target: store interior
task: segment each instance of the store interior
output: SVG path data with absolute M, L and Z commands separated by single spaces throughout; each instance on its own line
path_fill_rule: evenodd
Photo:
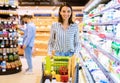
M 51 75 L 55 74 L 51 71 L 46 73 L 45 69 L 49 69 L 48 66 L 52 68 L 54 64 L 51 66 L 47 65 L 52 62 L 47 56 L 48 41 L 50 36 L 50 31 L 52 23 L 58 21 L 58 13 L 59 7 L 62 3 L 67 2 L 72 6 L 73 12 L 73 21 L 78 24 L 79 30 L 80 36 L 79 34 L 81 48 L 80 49 L 79 57 L 64 58 L 64 60 L 67 60 L 68 70 L 67 69 L 68 74 L 64 75 L 63 79 L 67 78 L 67 82 L 66 80 L 65 83 L 119 83 L 120 81 L 120 0 L 0 0 L 0 83 L 44 83 L 43 80 L 45 81 L 45 75 Z M 33 67 L 34 67 L 32 75 L 26 75 L 24 74 L 25 70 L 27 67 L 26 60 L 24 56 L 24 51 L 20 47 L 22 40 L 23 42 L 22 37 L 24 33 L 16 28 L 16 26 L 20 24 L 20 18 L 24 15 L 32 15 L 33 17 L 32 21 L 33 21 L 36 27 L 36 30 L 35 45 L 33 49 L 33 57 L 32 55 L 33 63 Z M 63 83 L 61 75 L 55 75 L 55 78 L 57 82 L 53 82 L 51 81 L 51 83 Z M 69 64 L 73 64 L 71 68 Z

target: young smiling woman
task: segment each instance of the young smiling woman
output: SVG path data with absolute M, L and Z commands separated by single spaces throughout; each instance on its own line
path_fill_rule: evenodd
M 79 55 L 80 48 L 79 35 L 79 29 L 77 24 L 73 22 L 72 18 L 72 14 L 73 12 L 72 7 L 67 3 L 65 3 L 61 5 L 59 9 L 59 13 L 58 22 L 53 23 L 51 27 L 50 38 L 49 37 L 48 48 L 48 55 L 53 56 L 51 55 L 60 56 L 66 56 Z M 54 54 L 52 54 L 52 51 L 54 51 Z

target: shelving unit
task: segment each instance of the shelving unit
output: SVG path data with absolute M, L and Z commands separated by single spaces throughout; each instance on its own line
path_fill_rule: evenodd
M 85 83 L 94 83 L 96 81 L 93 79 L 93 77 L 90 72 L 89 69 L 86 67 L 86 65 L 84 64 L 85 63 L 85 60 L 83 59 L 82 53 L 80 52 L 80 60 L 81 62 L 80 63 L 82 63 L 81 67 L 82 67 L 82 71 L 85 79 Z M 79 76 L 79 77 L 81 77 Z M 80 74 L 79 74 L 80 75 Z
M 22 66 L 18 53 L 18 48 L 17 50 L 18 45 L 17 40 L 18 39 L 17 32 L 17 28 L 16 30 L 17 25 L 18 21 L 17 23 L 17 18 L 18 16 L 16 11 L 15 11 L 18 5 L 15 3 L 17 3 L 16 1 L 18 0 L 12 0 L 14 1 L 8 0 L 5 1 L 3 0 L 3 3 L 1 0 L 0 5 L 0 75 L 4 75 L 16 73 L 21 71 L 21 66 Z
M 119 11 L 120 13 L 119 7 L 120 9 L 120 4 L 119 0 L 114 0 L 108 1 L 110 0 L 104 0 L 105 4 L 101 1 L 94 0 L 91 4 L 95 4 L 96 1 L 96 5 L 91 5 L 86 8 L 84 12 L 85 13 L 84 16 L 83 20 L 84 24 L 83 31 L 81 38 L 81 43 L 83 47 L 83 51 L 84 49 L 88 54 L 89 52 L 89 56 L 86 56 L 89 58 L 97 64 L 97 65 L 103 73 L 107 79 L 106 82 L 109 83 L 118 83 L 120 80 L 120 70 L 119 72 L 120 66 L 120 58 L 119 60 L 120 54 L 120 50 L 119 52 L 120 46 L 119 47 L 120 41 L 120 36 L 118 34 L 120 33 L 118 29 L 119 27 L 120 21 L 119 17 L 120 19 Z M 92 68 L 94 69 L 94 68 L 96 65 Z M 82 55 L 84 55 L 83 52 Z M 94 8 L 95 7 L 97 8 Z
M 102 71 L 109 81 L 111 83 L 116 83 L 116 82 L 113 78 L 109 72 L 109 71 L 106 70 L 104 66 L 102 66 L 102 65 L 97 59 L 95 56 L 96 55 L 94 55 L 90 52 L 90 48 L 89 50 L 87 46 L 84 46 L 84 47 L 88 53 L 89 53 L 93 60 L 98 66 Z

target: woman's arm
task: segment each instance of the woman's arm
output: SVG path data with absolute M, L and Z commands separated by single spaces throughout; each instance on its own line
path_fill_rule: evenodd
M 50 37 L 48 43 L 48 55 L 52 55 L 52 53 L 54 45 L 54 41 L 55 39 L 54 38 L 55 34 L 54 29 L 54 25 L 52 24 L 50 32 Z
M 79 28 L 77 26 L 77 30 L 74 37 L 75 39 L 74 46 L 75 44 L 75 53 L 73 54 L 78 55 L 79 55 L 80 50 L 80 46 L 79 33 Z

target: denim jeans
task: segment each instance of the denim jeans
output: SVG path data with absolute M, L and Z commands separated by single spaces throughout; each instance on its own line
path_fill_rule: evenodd
M 28 67 L 31 71 L 32 70 L 32 66 L 33 68 L 32 63 L 32 47 L 28 47 L 28 45 L 25 49 L 25 56 L 27 61 Z
M 58 56 L 71 56 L 75 53 L 73 52 L 55 52 L 55 55 Z

